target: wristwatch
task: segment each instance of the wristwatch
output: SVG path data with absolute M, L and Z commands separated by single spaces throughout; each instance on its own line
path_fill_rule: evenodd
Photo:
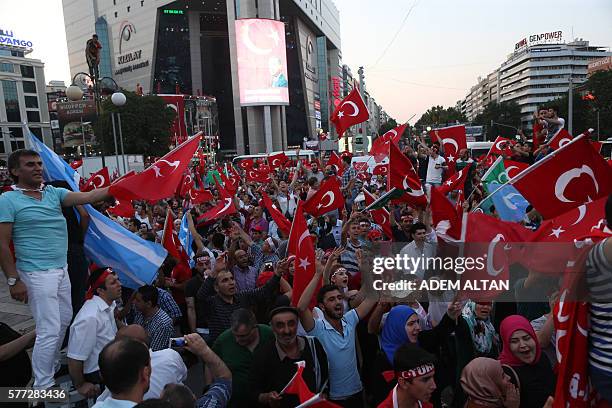
M 19 277 L 15 278 L 16 277 L 10 277 L 7 279 L 7 283 L 9 287 L 16 285 L 16 284 L 20 279 Z

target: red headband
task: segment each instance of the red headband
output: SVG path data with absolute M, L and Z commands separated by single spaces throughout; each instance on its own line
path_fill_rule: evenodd
M 410 370 L 402 371 L 394 371 L 390 370 L 388 371 L 384 371 L 382 374 L 386 381 L 389 382 L 395 378 L 411 379 L 423 376 L 433 372 L 435 368 L 433 364 L 426 364 Z
M 86 301 L 87 300 L 92 299 L 94 295 L 96 290 L 105 283 L 105 280 L 110 274 L 115 273 L 109 268 L 103 272 L 89 288 L 85 296 Z

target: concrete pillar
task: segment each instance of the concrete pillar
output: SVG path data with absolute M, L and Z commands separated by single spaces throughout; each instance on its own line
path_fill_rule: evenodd
M 246 153 L 244 142 L 244 138 L 242 118 L 242 112 L 240 103 L 236 48 L 235 46 L 236 42 L 235 21 L 236 17 L 234 7 L 235 5 L 233 1 L 227 1 L 226 5 L 228 25 L 228 36 L 230 57 L 230 61 L 232 84 L 232 95 L 234 111 L 234 119 L 236 147 L 236 151 L 239 156 Z M 238 1 L 243 2 L 242 0 L 236 0 Z

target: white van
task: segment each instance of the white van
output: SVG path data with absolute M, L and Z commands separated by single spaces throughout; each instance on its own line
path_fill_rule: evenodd
M 493 142 L 492 142 L 486 141 L 488 142 L 467 142 L 467 147 L 470 152 L 470 157 L 475 158 L 488 153 L 490 149 L 493 144 Z
M 232 159 L 232 164 L 236 165 L 241 161 L 245 160 L 250 159 L 254 160 L 262 158 L 266 158 L 271 155 L 278 154 L 284 152 L 287 157 L 291 160 L 295 160 L 296 156 L 296 150 L 288 150 L 286 151 L 277 151 L 268 153 L 264 153 L 248 155 L 239 155 Z M 304 158 L 308 159 L 310 161 L 314 159 L 316 155 L 315 151 L 309 150 L 300 150 L 299 155 L 301 159 Z

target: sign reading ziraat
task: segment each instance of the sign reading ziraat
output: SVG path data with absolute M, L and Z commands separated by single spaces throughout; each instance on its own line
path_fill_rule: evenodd
M 287 68 L 284 23 L 275 20 L 261 19 L 242 19 L 235 22 L 240 100 L 241 106 L 274 105 L 288 105 L 289 101 Z

